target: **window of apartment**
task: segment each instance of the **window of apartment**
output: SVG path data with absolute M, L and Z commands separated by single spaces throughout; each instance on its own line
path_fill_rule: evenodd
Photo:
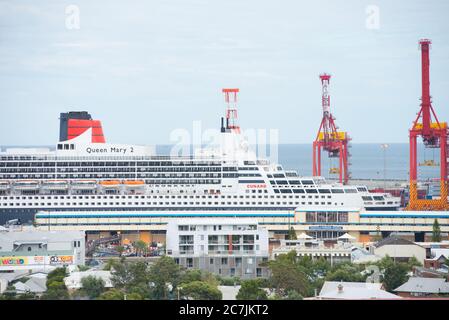
M 237 267 L 241 265 L 242 263 L 242 258 L 240 257 L 236 257 L 235 259 L 235 263 Z

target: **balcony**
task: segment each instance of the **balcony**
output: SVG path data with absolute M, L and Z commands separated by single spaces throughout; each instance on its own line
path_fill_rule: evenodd
M 194 241 L 183 241 L 178 243 L 180 244 L 178 245 L 193 245 L 194 243 Z

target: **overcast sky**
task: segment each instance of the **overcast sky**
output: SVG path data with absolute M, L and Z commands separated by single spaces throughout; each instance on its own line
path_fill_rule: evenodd
M 368 1 L 358 0 L 297 1 L 230 0 L 224 1 L 200 0 L 68 1 L 54 0 L 0 1 L 0 106 L 1 110 L 0 145 L 46 145 L 55 143 L 59 135 L 59 112 L 84 109 L 103 122 L 107 142 L 142 144 L 168 143 L 171 130 L 179 128 L 192 129 L 192 121 L 201 120 L 204 128 L 218 128 L 224 105 L 221 87 L 240 87 L 239 121 L 243 128 L 279 129 L 280 143 L 308 143 L 313 140 L 321 119 L 321 87 L 318 76 L 321 72 L 331 73 L 332 111 L 340 128 L 349 132 L 355 142 L 407 142 L 408 130 L 418 110 L 421 91 L 419 39 L 425 37 L 432 39 L 431 62 L 431 91 L 436 111 L 441 120 L 449 121 L 449 18 L 449 0 Z M 68 5 L 76 5 L 79 10 L 79 30 L 73 20 L 73 11 L 66 12 Z M 375 14 L 369 5 L 375 5 L 379 10 L 378 29 Z

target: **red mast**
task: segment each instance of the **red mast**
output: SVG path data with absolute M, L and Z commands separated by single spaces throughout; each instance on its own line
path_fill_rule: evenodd
M 240 90 L 237 88 L 226 88 L 222 89 L 223 94 L 224 92 L 225 97 L 225 101 L 227 105 L 226 116 L 226 128 L 224 128 L 222 123 L 222 130 L 226 129 L 226 131 L 232 131 L 230 132 L 240 133 L 240 128 L 237 124 L 237 120 L 238 116 L 237 111 L 237 94 Z
M 349 181 L 348 162 L 349 153 L 348 150 L 348 142 L 350 139 L 346 132 L 340 132 L 335 124 L 334 118 L 330 111 L 330 101 L 329 86 L 331 75 L 325 73 L 320 75 L 320 79 L 322 84 L 322 99 L 323 117 L 315 140 L 313 143 L 313 176 L 321 176 L 321 151 L 322 149 L 328 153 L 329 158 L 339 158 L 339 168 L 330 168 L 330 173 L 334 173 L 339 174 L 339 182 L 345 184 Z
M 407 210 L 445 210 L 449 209 L 448 198 L 447 143 L 448 130 L 446 122 L 439 122 L 431 103 L 430 88 L 430 65 L 429 54 L 431 41 L 427 39 L 423 39 L 419 42 L 421 50 L 422 78 L 422 87 L 421 108 L 409 132 L 410 144 L 410 198 Z M 440 199 L 418 199 L 417 190 L 417 136 L 421 136 L 424 144 L 426 148 L 440 148 Z M 433 115 L 434 123 L 432 120 Z

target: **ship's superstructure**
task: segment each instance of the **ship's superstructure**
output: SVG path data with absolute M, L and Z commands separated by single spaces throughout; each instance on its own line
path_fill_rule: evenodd
M 311 207 L 323 209 L 358 208 L 362 211 L 377 210 L 397 210 L 401 201 L 386 194 L 370 194 L 365 186 L 352 186 L 328 182 L 322 177 L 301 177 L 296 171 L 286 170 L 280 165 L 258 157 L 250 149 L 235 123 L 222 120 L 221 144 L 213 149 L 199 149 L 189 157 L 156 155 L 153 147 L 111 144 L 105 142 L 101 122 L 93 120 L 86 112 L 61 114 L 61 137 L 68 138 L 57 143 L 55 150 L 31 148 L 11 148 L 0 152 L 0 223 L 18 218 L 23 222 L 31 222 L 38 211 L 53 212 L 71 212 L 94 211 L 98 214 L 117 211 L 166 212 L 187 214 L 191 212 L 212 212 L 238 216 L 250 212 L 290 212 L 299 207 Z M 227 119 L 237 114 L 235 109 Z

